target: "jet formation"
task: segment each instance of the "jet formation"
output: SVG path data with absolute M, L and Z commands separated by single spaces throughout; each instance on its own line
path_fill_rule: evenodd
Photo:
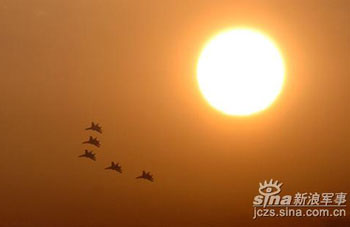
M 98 148 L 102 145 L 101 144 L 99 140 L 95 137 L 95 138 L 91 136 L 90 135 L 88 140 L 83 142 L 83 144 L 87 144 L 92 145 Z M 122 168 L 120 164 L 112 161 L 110 166 L 106 167 L 105 170 L 113 170 L 117 172 L 122 173 Z M 102 128 L 98 123 L 92 122 L 90 127 L 86 128 L 85 129 L 85 130 L 89 130 L 97 132 L 101 134 L 102 134 Z M 152 182 L 154 181 L 153 177 L 154 176 L 150 174 L 150 172 L 143 171 L 142 174 L 142 175 L 136 177 L 136 179 L 143 179 Z M 92 152 L 94 151 L 85 150 L 85 152 L 84 154 L 77 156 L 79 157 L 83 157 L 88 158 L 94 161 L 96 161 L 96 154 Z

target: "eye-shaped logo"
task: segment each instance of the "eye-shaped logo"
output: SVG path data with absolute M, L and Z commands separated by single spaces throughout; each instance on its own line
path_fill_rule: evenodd
M 271 179 L 268 184 L 266 180 L 265 179 L 264 184 L 260 183 L 259 184 L 259 190 L 260 194 L 264 195 L 265 196 L 269 196 L 278 194 L 281 190 L 281 187 L 283 183 L 280 183 L 276 180 L 274 183 L 272 179 Z

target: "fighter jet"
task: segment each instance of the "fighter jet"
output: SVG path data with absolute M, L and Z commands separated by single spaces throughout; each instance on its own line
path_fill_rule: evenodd
M 143 171 L 141 176 L 136 177 L 136 179 L 143 179 L 148 180 L 152 182 L 154 181 L 153 176 L 149 173 L 151 172 L 147 172 Z
M 96 159 L 95 154 L 91 151 L 85 150 L 85 153 L 77 157 L 85 157 L 93 160 L 96 161 Z
M 88 141 L 84 141 L 83 144 L 91 144 L 97 146 L 95 147 L 100 147 L 100 141 L 96 139 L 98 138 L 92 138 L 94 137 L 90 136 Z
M 108 170 L 111 169 L 109 170 L 114 170 L 120 173 L 122 173 L 122 170 L 120 165 L 118 164 L 120 163 L 115 164 L 114 162 L 111 162 L 111 166 L 110 166 L 104 169 Z
M 91 130 L 96 131 L 102 134 L 102 128 L 103 127 L 99 126 L 98 122 L 96 125 L 94 122 L 92 122 L 90 127 L 85 129 L 86 130 Z

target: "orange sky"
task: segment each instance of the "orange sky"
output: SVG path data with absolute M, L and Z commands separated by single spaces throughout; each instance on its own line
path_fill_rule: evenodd
M 284 182 L 284 193 L 302 191 L 337 192 L 350 190 L 349 176 L 350 94 L 350 57 L 350 2 L 346 0 L 276 1 L 137 0 L 0 0 L 0 67 L 1 83 L 0 110 L 2 151 L 0 169 L 1 187 L 0 226 L 265 226 L 282 222 L 304 226 L 344 226 L 348 218 L 303 219 L 299 218 L 252 220 L 252 199 L 258 192 L 258 182 L 272 178 Z M 247 26 L 262 30 L 276 41 L 286 61 L 286 85 L 284 91 L 271 108 L 253 117 L 237 118 L 223 115 L 210 107 L 202 97 L 197 87 L 195 75 L 197 59 L 204 44 L 219 31 L 236 26 Z M 97 150 L 97 162 L 76 158 L 86 147 L 80 143 L 92 134 L 83 130 L 93 120 L 102 124 L 104 132 L 100 137 L 103 146 Z M 112 160 L 120 162 L 124 172 L 120 175 L 103 170 Z M 155 182 L 151 183 L 134 179 L 144 168 L 154 174 Z

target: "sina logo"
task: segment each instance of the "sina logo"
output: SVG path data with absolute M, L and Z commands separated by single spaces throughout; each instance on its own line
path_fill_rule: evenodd
M 282 197 L 278 195 L 281 191 L 281 187 L 283 183 L 280 183 L 276 180 L 274 183 L 272 179 L 268 182 L 265 180 L 263 184 L 259 182 L 259 193 L 261 194 L 254 197 L 253 205 L 256 206 L 262 206 L 264 207 L 269 206 L 290 205 L 292 200 L 292 196 L 288 195 Z

